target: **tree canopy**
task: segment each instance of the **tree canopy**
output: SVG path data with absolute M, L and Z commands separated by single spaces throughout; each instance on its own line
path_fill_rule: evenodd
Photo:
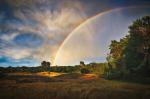
M 111 44 L 110 45 L 110 53 L 109 53 L 107 58 L 109 67 L 109 69 L 115 69 L 120 70 L 120 72 L 124 71 L 128 71 L 129 74 L 133 74 L 133 73 L 137 75 L 144 76 L 149 76 L 150 78 L 150 16 L 145 16 L 145 17 L 135 20 L 131 26 L 129 26 L 129 35 L 121 39 L 119 40 L 121 41 L 112 40 Z

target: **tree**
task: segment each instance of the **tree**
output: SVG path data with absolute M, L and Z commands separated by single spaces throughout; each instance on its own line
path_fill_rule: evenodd
M 127 67 L 130 71 L 133 71 L 140 74 L 145 75 L 149 75 L 150 77 L 150 16 L 146 16 L 140 19 L 138 19 L 134 22 L 133 23 L 129 28 L 130 32 L 129 30 L 130 37 L 128 42 L 129 42 L 126 48 L 125 49 L 124 54 L 125 58 L 124 56 L 125 63 Z
M 49 68 L 51 64 L 50 62 L 42 61 L 41 64 L 41 66 L 45 68 Z
M 124 62 L 123 64 L 124 60 L 123 62 L 124 52 L 124 50 L 128 43 L 129 36 L 127 36 L 123 38 L 118 41 L 114 40 L 112 40 L 110 46 L 109 45 L 110 52 L 107 57 L 106 60 L 107 58 L 107 67 L 105 67 L 104 75 L 109 79 L 117 78 L 121 77 L 122 73 L 123 74 L 125 70 L 124 64 L 123 66 Z
M 84 61 L 80 61 L 80 66 L 85 66 Z
M 121 75 L 122 73 L 124 74 L 128 74 L 128 75 L 132 74 L 142 76 L 149 76 L 150 78 L 150 16 L 146 16 L 144 17 L 133 22 L 134 23 L 130 26 L 129 27 L 129 35 L 125 37 L 119 41 L 113 40 L 111 43 L 110 48 L 110 52 L 107 57 L 108 65 L 106 70 L 106 74 L 113 75 L 111 74 L 115 74 L 115 76 L 119 74 Z
M 46 66 L 46 61 L 42 61 L 41 64 L 42 67 Z
M 109 61 L 110 60 L 112 61 L 110 62 L 115 64 L 111 67 L 116 68 L 121 68 L 122 63 L 123 59 L 122 61 L 124 53 L 124 49 L 125 49 L 128 43 L 129 36 L 127 36 L 122 39 L 119 40 L 121 41 L 112 40 L 111 43 L 110 47 L 109 50 L 110 48 L 110 53 L 108 57 L 111 57 L 107 59 Z
M 50 67 L 51 63 L 49 62 L 46 63 L 47 67 Z

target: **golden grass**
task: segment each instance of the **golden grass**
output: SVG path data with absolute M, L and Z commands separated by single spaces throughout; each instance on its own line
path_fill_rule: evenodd
M 8 75 L 15 75 L 13 76 L 18 75 L 35 75 L 44 76 L 53 77 L 58 76 L 66 73 L 51 72 L 42 72 L 34 73 L 22 72 L 18 72 L 16 73 L 8 73 Z
M 52 77 L 59 76 L 65 74 L 65 73 L 52 72 L 38 72 L 40 73 L 36 73 L 36 75 L 45 76 Z
M 51 77 L 48 72 L 42 72 L 40 73 L 35 73 L 31 74 L 25 73 L 21 73 L 9 75 L 8 76 L 1 79 L 0 80 L 0 99 L 149 99 L 150 95 L 150 86 L 148 85 L 143 85 L 131 83 L 127 83 L 115 81 L 110 81 L 100 78 L 96 77 L 98 76 L 94 74 L 70 74 L 54 73 L 56 72 L 50 73 Z
M 97 79 L 99 77 L 95 74 L 85 74 L 81 76 L 81 78 L 86 79 Z

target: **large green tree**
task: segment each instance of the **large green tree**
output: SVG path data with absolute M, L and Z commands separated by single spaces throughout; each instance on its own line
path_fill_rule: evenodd
M 112 40 L 111 43 L 109 50 L 110 48 L 110 52 L 109 57 L 114 64 L 113 68 L 120 68 L 122 64 L 123 61 L 122 58 L 124 54 L 123 52 L 128 43 L 128 40 L 129 36 L 127 36 L 121 39 L 119 40 L 121 41 Z
M 121 77 L 121 76 L 125 70 L 124 62 L 123 57 L 124 57 L 124 53 L 123 53 L 126 46 L 127 46 L 128 42 L 129 36 L 127 36 L 121 39 L 119 40 L 121 41 L 112 40 L 110 46 L 109 45 L 110 52 L 107 57 L 108 64 L 105 70 L 105 73 L 106 77 L 110 79 L 115 78 Z
M 126 47 L 124 51 L 124 58 L 127 69 L 131 70 L 132 72 L 132 70 L 136 72 L 140 72 L 145 75 L 149 75 L 150 69 L 150 16 L 146 16 L 140 19 L 138 19 L 135 21 L 133 23 L 129 28 L 129 33 L 130 37 L 128 41 L 128 45 Z
M 141 76 L 149 76 L 150 78 L 150 16 L 146 16 L 144 17 L 133 22 L 134 23 L 130 26 L 129 27 L 129 35 L 125 37 L 119 41 L 113 40 L 110 45 L 110 52 L 107 58 L 108 62 L 108 70 L 109 74 L 111 74 L 119 71 L 123 73 L 119 73 L 121 74 L 126 72 L 129 74 L 135 74 Z

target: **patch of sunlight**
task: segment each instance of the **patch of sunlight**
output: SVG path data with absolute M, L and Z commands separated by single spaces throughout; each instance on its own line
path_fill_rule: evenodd
M 65 74 L 65 73 L 52 72 L 40 72 L 35 74 L 38 74 L 36 75 L 43 76 L 54 77 L 59 76 Z
M 97 79 L 99 77 L 95 74 L 83 74 L 85 75 L 81 76 L 81 78 L 86 79 Z

